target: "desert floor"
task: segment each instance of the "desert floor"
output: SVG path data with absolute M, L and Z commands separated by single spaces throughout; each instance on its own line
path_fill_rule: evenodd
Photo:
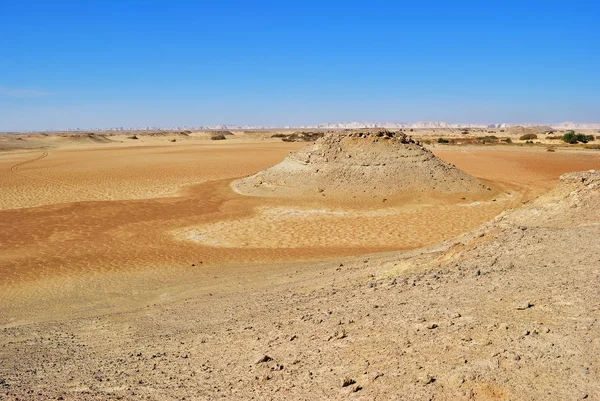
M 420 382 L 424 392 L 400 383 L 398 389 L 417 398 L 438 394 L 437 398 L 520 399 L 511 387 L 510 374 L 501 383 L 479 380 L 473 371 L 435 382 L 445 367 L 429 358 L 434 367 L 424 369 L 423 359 L 392 367 L 397 346 L 406 351 L 419 338 L 438 352 L 451 352 L 455 359 L 466 358 L 464 351 L 436 349 L 425 293 L 415 294 L 421 309 L 403 310 L 412 318 L 408 331 L 421 324 L 416 332 L 385 342 L 385 336 L 373 333 L 373 343 L 363 336 L 348 344 L 346 326 L 360 320 L 360 326 L 375 326 L 390 305 L 380 304 L 372 293 L 383 279 L 400 277 L 417 262 L 399 262 L 395 251 L 403 250 L 417 258 L 427 249 L 471 231 L 505 211 L 524 206 L 555 187 L 562 173 L 600 168 L 600 152 L 588 150 L 561 150 L 551 153 L 542 148 L 494 147 L 433 147 L 434 154 L 487 183 L 492 189 L 486 198 L 428 196 L 387 202 L 376 198 L 367 202 L 264 199 L 239 195 L 229 188 L 230 181 L 273 165 L 306 144 L 234 139 L 216 142 L 167 141 L 97 143 L 62 143 L 57 146 L 0 152 L 0 280 L 0 399 L 42 399 L 60 397 L 64 399 L 133 398 L 148 399 L 283 398 L 289 390 L 299 399 L 393 396 L 394 380 Z M 387 382 L 385 392 L 369 389 L 364 379 L 351 395 L 338 385 L 342 375 L 360 376 L 364 373 L 370 380 Z M 374 317 L 336 301 L 336 274 L 347 269 L 339 288 L 355 300 L 363 296 Z M 361 352 L 372 353 L 376 343 L 381 346 L 381 373 Z M 324 361 L 314 339 L 341 348 Z M 481 344 L 478 353 L 510 352 L 486 346 L 484 337 L 462 341 Z M 525 330 L 546 330 L 527 322 L 515 327 L 515 340 Z M 294 332 L 282 329 L 291 318 L 303 321 Z M 299 369 L 302 379 L 289 381 L 288 369 Z M 440 294 L 452 298 L 451 286 L 438 293 L 435 303 L 443 302 Z M 514 291 L 524 291 L 528 300 L 536 293 L 513 283 Z M 585 392 L 572 396 L 599 394 L 584 381 Z M 502 322 L 490 318 L 485 327 L 492 331 Z M 513 291 L 492 297 L 519 300 Z M 313 327 L 319 319 L 328 326 L 323 333 Z M 285 342 L 286 348 L 271 356 L 273 346 Z M 460 327 L 474 324 L 451 311 L 460 322 Z M 525 351 L 521 349 L 510 361 L 516 366 Z M 254 364 L 264 353 L 274 360 Z M 471 390 L 458 390 L 466 381 L 472 382 Z M 315 367 L 307 367 L 303 355 L 315 363 Z M 442 383 L 447 391 L 430 389 Z M 397 302 L 412 302 L 404 294 Z
M 440 157 L 495 187 L 487 199 L 455 197 L 403 199 L 394 203 L 377 199 L 357 204 L 329 201 L 275 200 L 238 195 L 227 186 L 232 179 L 254 173 L 279 162 L 290 152 L 305 145 L 300 143 L 231 141 L 192 143 L 142 143 L 128 146 L 122 143 L 94 145 L 67 142 L 58 147 L 3 154 L 0 160 L 1 177 L 0 224 L 2 303 L 10 308 L 2 315 L 10 320 L 22 318 L 34 312 L 16 308 L 14 296 L 29 305 L 30 298 L 63 297 L 75 286 L 75 293 L 90 277 L 95 279 L 137 271 L 160 272 L 159 280 L 176 280 L 195 271 L 203 273 L 210 264 L 222 266 L 245 263 L 314 260 L 394 250 L 411 249 L 438 242 L 469 231 L 505 210 L 519 206 L 553 187 L 562 173 L 590 169 L 600 165 L 600 155 L 596 152 L 546 152 L 540 149 L 466 147 L 458 149 L 436 147 L 434 151 Z M 107 281 L 103 291 L 115 291 L 115 283 Z

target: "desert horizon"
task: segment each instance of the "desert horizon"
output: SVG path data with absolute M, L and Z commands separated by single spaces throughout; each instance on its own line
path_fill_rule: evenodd
M 240 400 L 555 401 L 600 399 L 600 58 L 600 2 L 396 2 L 305 1 L 301 2 L 54 2 L 30 0 L 0 4 L 0 401 L 184 401 Z

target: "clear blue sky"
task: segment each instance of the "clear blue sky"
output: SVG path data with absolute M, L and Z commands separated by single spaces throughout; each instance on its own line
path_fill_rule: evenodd
M 32 129 L 85 128 L 115 126 L 164 126 L 230 124 L 290 125 L 346 121 L 396 121 L 443 120 L 451 122 L 519 122 L 600 121 L 600 1 L 480 1 L 259 1 L 54 1 L 0 0 L 0 131 Z

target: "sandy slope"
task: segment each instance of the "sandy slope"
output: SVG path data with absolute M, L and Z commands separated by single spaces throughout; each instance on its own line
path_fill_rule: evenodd
M 81 318 L 3 328 L 0 351 L 3 398 L 124 399 L 407 399 L 539 400 L 594 399 L 600 397 L 600 325 L 600 295 L 597 290 L 600 255 L 600 173 L 567 175 L 557 190 L 515 212 L 506 213 L 472 233 L 440 245 L 399 254 L 375 255 L 329 263 L 291 266 L 276 270 L 256 269 L 252 280 L 238 270 L 218 279 L 218 268 L 205 270 L 206 280 L 164 289 L 164 293 L 142 307 Z M 586 215 L 585 222 L 572 217 Z

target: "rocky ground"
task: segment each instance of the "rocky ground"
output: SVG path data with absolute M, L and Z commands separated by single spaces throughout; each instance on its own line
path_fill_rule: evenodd
M 556 190 L 516 211 L 506 213 L 461 238 L 424 249 L 322 263 L 280 266 L 251 277 L 242 275 L 234 284 L 215 286 L 202 282 L 173 298 L 127 310 L 88 317 L 4 327 L 0 333 L 0 400 L 58 399 L 71 400 L 124 399 L 178 400 L 239 399 L 556 400 L 600 399 L 600 172 L 566 174 Z

